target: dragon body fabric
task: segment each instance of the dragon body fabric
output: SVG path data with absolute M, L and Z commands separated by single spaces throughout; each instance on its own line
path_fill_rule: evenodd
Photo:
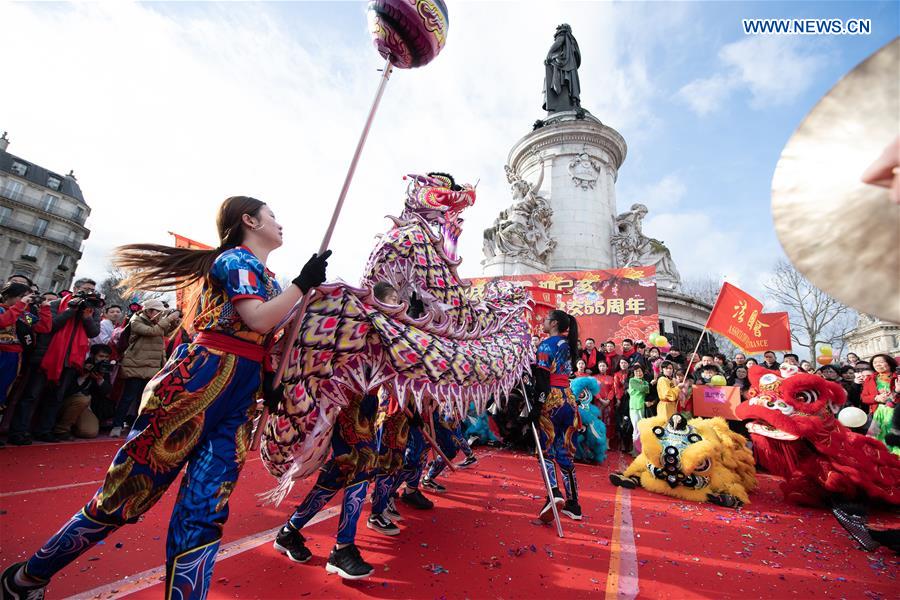
M 266 468 L 282 482 L 269 498 L 278 501 L 290 490 L 291 481 L 313 474 L 327 456 L 332 428 L 339 411 L 348 404 L 348 399 L 386 387 L 403 406 L 412 399 L 424 414 L 430 412 L 433 401 L 463 417 L 471 401 L 481 413 L 490 397 L 505 397 L 529 365 L 533 355 L 527 321 L 528 299 L 525 289 L 503 281 L 489 283 L 480 301 L 471 298 L 457 273 L 456 245 L 461 229 L 460 212 L 476 200 L 473 186 L 458 186 L 449 175 L 433 173 L 428 176 L 410 175 L 404 211 L 387 233 L 381 236 L 370 256 L 361 285 L 331 284 L 319 287 L 304 316 L 300 333 L 292 348 L 282 350 L 283 359 L 288 361 L 284 377 L 284 399 L 265 425 L 261 453 Z M 382 304 L 373 296 L 372 287 L 380 281 L 392 284 L 405 302 L 398 306 Z M 422 303 L 422 315 L 408 314 L 408 303 L 413 296 Z
M 719 505 L 737 508 L 749 502 L 748 494 L 757 487 L 753 457 L 746 445 L 746 439 L 730 430 L 726 421 L 721 418 L 696 418 L 688 420 L 676 413 L 668 421 L 662 416 L 643 419 L 638 423 L 643 450 L 622 474 L 612 474 L 611 479 L 615 484 L 630 487 L 640 486 L 649 491 L 691 501 L 709 501 Z
M 836 501 L 880 502 L 900 507 L 900 458 L 892 454 L 880 440 L 855 433 L 838 422 L 827 405 L 843 405 L 845 392 L 840 385 L 810 374 L 800 374 L 788 369 L 778 372 L 755 366 L 749 372 L 751 382 L 750 399 L 736 409 L 737 416 L 748 422 L 747 428 L 751 436 L 758 462 L 770 472 L 784 479 L 781 488 L 786 499 L 793 503 L 812 506 L 828 505 Z

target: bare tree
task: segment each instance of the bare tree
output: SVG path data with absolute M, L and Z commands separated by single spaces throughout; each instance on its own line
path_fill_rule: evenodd
M 706 276 L 685 280 L 682 284 L 682 293 L 692 298 L 713 306 L 715 303 L 722 286 L 722 282 L 711 276 Z M 716 347 L 726 356 L 733 357 L 739 350 L 728 338 L 712 332 L 707 331 L 707 335 L 714 339 Z
M 772 279 L 766 286 L 769 296 L 788 312 L 790 320 L 792 340 L 798 345 L 808 350 L 810 359 L 814 359 L 817 346 L 824 344 L 832 345 L 835 350 L 835 359 L 839 358 L 844 346 L 843 338 L 855 327 L 857 314 L 851 309 L 813 285 L 788 262 L 782 259 L 776 263 Z
M 119 287 L 120 282 L 124 279 L 125 274 L 120 270 L 116 268 L 110 268 L 107 273 L 107 277 L 99 284 L 99 290 L 104 296 L 107 305 L 118 305 L 127 311 L 129 305 L 134 302 L 142 304 L 147 300 L 153 298 L 168 302 L 172 305 L 172 299 L 170 294 L 159 292 L 147 292 L 139 291 L 133 294 L 127 294 L 125 289 Z

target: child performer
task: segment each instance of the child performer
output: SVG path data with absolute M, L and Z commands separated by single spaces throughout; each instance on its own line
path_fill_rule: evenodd
M 250 442 L 255 401 L 264 379 L 263 366 L 274 327 L 287 315 L 302 296 L 324 281 L 329 252 L 311 258 L 284 293 L 265 264 L 271 251 L 282 245 L 282 229 L 268 205 L 254 198 L 239 196 L 226 199 L 219 209 L 216 221 L 221 245 L 208 251 L 147 244 L 131 244 L 116 249 L 116 265 L 132 272 L 123 282 L 132 289 L 165 290 L 184 286 L 199 280 L 203 282 L 193 328 L 198 332 L 193 343 L 179 346 L 159 373 L 147 385 L 139 414 L 128 438 L 114 458 L 102 486 L 84 508 L 79 511 L 28 561 L 10 566 L 1 576 L 3 597 L 39 600 L 51 577 L 122 525 L 137 522 L 162 496 L 186 464 L 186 468 L 169 526 L 166 555 L 166 598 L 206 598 L 219 542 L 228 514 L 228 501 L 242 468 Z M 269 396 L 272 377 L 267 376 Z
M 594 403 L 600 408 L 601 414 L 601 419 L 606 427 L 607 435 L 608 448 L 614 448 L 618 447 L 618 439 L 615 414 L 616 412 L 616 402 L 614 377 L 609 374 L 607 363 L 602 361 L 597 364 L 598 373 L 595 377 L 600 385 L 600 390 L 599 397 L 595 399 Z
M 645 374 L 643 368 L 639 365 L 634 365 L 630 372 L 630 378 L 628 382 L 629 408 L 629 414 L 633 428 L 632 437 L 632 453 L 635 457 L 640 451 L 638 444 L 640 437 L 638 424 L 642 417 L 645 405 L 646 398 L 649 393 L 649 383 L 644 377 Z
M 569 378 L 575 367 L 573 350 L 578 339 L 578 329 L 576 320 L 562 310 L 552 310 L 543 323 L 544 332 L 550 335 L 539 344 L 534 372 L 536 398 L 531 407 L 529 419 L 537 427 L 553 494 L 546 502 L 538 516 L 544 523 L 553 520 L 552 504 L 564 504 L 557 482 L 556 464 L 561 469 L 567 496 L 562 512 L 574 520 L 581 520 L 582 514 L 578 499 L 573 459 L 574 447 L 572 441 L 573 434 L 580 424 L 576 401 L 569 386 Z

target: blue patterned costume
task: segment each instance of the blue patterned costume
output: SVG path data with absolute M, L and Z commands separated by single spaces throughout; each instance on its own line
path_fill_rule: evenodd
M 550 392 L 544 403 L 540 421 L 539 435 L 545 463 L 552 487 L 558 488 L 556 465 L 560 467 L 568 498 L 577 500 L 577 483 L 575 479 L 573 458 L 574 448 L 572 437 L 581 424 L 575 399 L 569 387 L 569 377 L 572 373 L 571 354 L 567 340 L 561 336 L 551 336 L 541 342 L 538 348 L 536 368 L 543 369 L 550 372 Z
M 608 448 L 606 434 L 606 427 L 602 420 L 601 410 L 593 402 L 594 397 L 600 393 L 600 384 L 594 377 L 579 377 L 572 381 L 570 387 L 578 402 L 578 406 L 582 427 L 576 434 L 574 441 L 576 459 L 597 463 L 601 463 L 605 460 Z
M 45 581 L 123 524 L 132 523 L 153 506 L 186 466 L 169 527 L 166 552 L 166 598 L 206 598 L 223 527 L 228 517 L 228 502 L 246 458 L 260 383 L 265 338 L 245 325 L 231 302 L 244 298 L 270 299 L 281 293 L 275 278 L 249 250 L 240 247 L 223 252 L 216 260 L 202 291 L 195 328 L 199 333 L 193 344 L 181 344 L 145 390 L 140 412 L 128 439 L 115 456 L 100 489 L 82 510 L 75 514 L 25 565 L 26 574 Z
M 463 435 L 461 425 L 452 415 L 441 415 L 437 409 L 434 413 L 435 431 L 436 435 L 435 440 L 447 459 L 452 461 L 461 450 L 467 457 L 475 455 Z M 439 454 L 430 464 L 426 476 L 430 481 L 443 472 L 447 464 Z
M 297 531 L 303 528 L 339 491 L 343 490 L 342 510 L 338 526 L 337 544 L 349 544 L 354 542 L 357 524 L 367 492 L 369 480 L 377 464 L 378 452 L 375 426 L 378 403 L 376 395 L 368 395 L 362 398 L 354 400 L 339 413 L 332 435 L 332 457 L 321 469 L 316 483 L 288 521 L 287 526 Z

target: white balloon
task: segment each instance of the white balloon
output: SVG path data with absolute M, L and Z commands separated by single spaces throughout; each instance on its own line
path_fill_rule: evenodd
M 867 421 L 867 416 L 865 412 L 859 408 L 855 407 L 846 407 L 839 412 L 838 417 L 838 421 L 843 425 L 849 428 L 854 428 L 863 426 Z

